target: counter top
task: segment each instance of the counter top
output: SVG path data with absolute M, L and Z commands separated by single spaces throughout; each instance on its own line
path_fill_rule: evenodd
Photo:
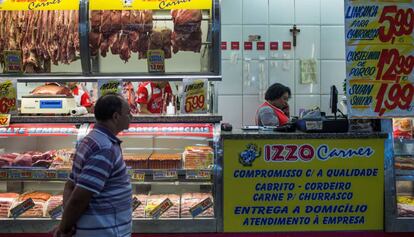
M 222 116 L 207 114 L 208 115 L 200 114 L 195 114 L 193 115 L 176 115 L 172 116 L 150 115 L 144 115 L 134 116 L 130 123 L 218 123 L 222 120 Z M 16 115 L 11 117 L 11 123 L 94 123 L 95 119 L 93 115 L 89 114 L 90 115 L 76 116 L 28 116 Z
M 231 132 L 226 132 L 222 131 L 220 136 L 224 139 L 357 139 L 380 138 L 387 138 L 388 134 L 386 133 L 325 133 L 305 133 L 300 131 L 294 132 L 284 132 L 262 131 L 244 131 L 240 129 L 236 129 Z

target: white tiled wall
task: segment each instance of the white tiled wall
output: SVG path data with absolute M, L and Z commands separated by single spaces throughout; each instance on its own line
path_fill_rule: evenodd
M 336 85 L 340 95 L 343 95 L 342 84 L 345 77 L 345 57 L 343 0 L 222 0 L 222 41 L 226 41 L 228 50 L 222 52 L 222 59 L 223 81 L 219 86 L 219 113 L 223 115 L 223 121 L 231 123 L 236 128 L 246 125 L 254 124 L 256 109 L 264 101 L 263 92 L 258 84 L 259 80 L 265 75 L 264 83 L 268 85 L 279 82 L 290 87 L 292 92 L 290 103 L 291 115 L 298 115 L 300 109 L 307 109 L 318 106 L 329 115 L 329 94 L 331 85 Z M 317 79 L 315 84 L 300 84 L 300 59 L 315 59 L 317 63 Z M 249 35 L 260 35 L 265 44 L 265 50 L 257 52 L 255 41 L 251 51 L 243 50 L 244 42 L 248 41 Z M 289 30 L 293 27 L 294 23 L 300 31 L 297 35 L 297 46 L 289 50 L 283 50 L 283 42 L 292 42 L 292 35 Z M 240 41 L 240 51 L 229 50 L 231 41 Z M 270 49 L 270 42 L 278 42 L 279 48 L 275 51 Z M 250 79 L 250 84 L 245 80 Z

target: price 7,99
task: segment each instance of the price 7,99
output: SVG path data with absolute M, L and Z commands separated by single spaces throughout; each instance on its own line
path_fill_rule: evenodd
M 185 105 L 185 110 L 187 113 L 192 112 L 195 110 L 200 109 L 204 109 L 205 99 L 204 95 L 198 95 L 200 96 L 194 95 L 196 96 L 190 96 L 186 98 Z
M 402 110 L 408 110 L 410 107 L 413 100 L 414 92 L 414 88 L 413 84 L 407 84 L 403 85 L 399 84 L 392 84 L 382 83 L 376 98 L 377 101 L 376 106 L 374 111 L 381 116 L 388 110 L 393 110 L 397 108 L 397 107 Z
M 398 9 L 396 5 L 391 6 L 385 6 L 379 19 L 379 24 L 385 23 L 379 29 L 379 37 L 380 41 L 384 42 L 388 42 L 395 39 L 395 37 L 399 37 L 405 35 L 409 35 L 412 33 L 414 26 L 414 11 L 411 7 L 405 10 L 403 9 Z M 386 29 L 388 24 L 388 31 Z

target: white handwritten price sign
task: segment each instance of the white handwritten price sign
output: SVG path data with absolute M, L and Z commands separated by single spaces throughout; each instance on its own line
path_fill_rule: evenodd
M 3 50 L 4 63 L 4 67 L 3 69 L 4 73 L 21 73 L 23 70 L 23 66 L 22 51 L 20 50 L 5 50 L 4 52 Z
M 178 174 L 176 170 L 154 170 L 153 173 L 153 180 L 174 180 L 178 179 Z
M 147 54 L 147 58 L 148 72 L 153 73 L 161 73 L 165 72 L 165 60 L 164 51 L 162 50 L 148 50 Z
M 347 75 L 346 92 L 348 100 L 348 112 L 351 117 L 399 117 L 414 116 L 414 78 L 413 74 L 414 60 L 413 30 L 414 26 L 414 18 L 413 1 L 400 1 L 394 3 L 389 1 L 354 0 L 356 1 L 346 1 L 345 11 L 346 43 L 346 71 Z
M 208 89 L 208 81 L 204 79 L 183 79 L 183 91 L 181 101 L 181 113 L 185 114 L 200 113 L 207 113 L 208 111 L 207 107 L 208 103 L 208 95 L 207 91 Z

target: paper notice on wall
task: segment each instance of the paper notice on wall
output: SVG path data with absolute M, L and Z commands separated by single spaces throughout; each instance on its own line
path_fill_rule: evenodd
M 301 59 L 300 62 L 300 80 L 301 84 L 316 84 L 317 82 L 317 64 L 315 59 Z

